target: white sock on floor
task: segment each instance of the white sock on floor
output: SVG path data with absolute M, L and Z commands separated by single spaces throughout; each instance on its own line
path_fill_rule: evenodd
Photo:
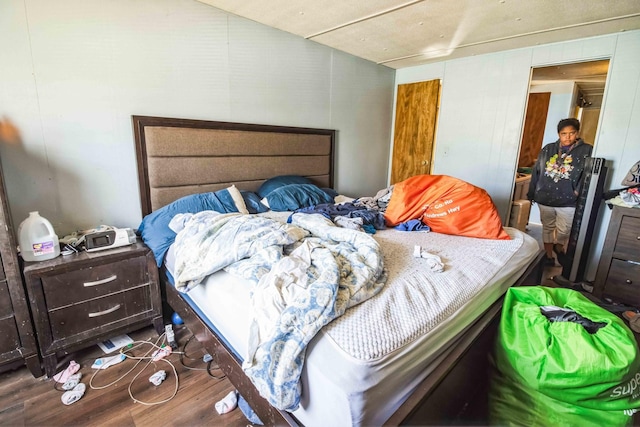
M 218 414 L 224 414 L 229 412 L 236 408 L 237 404 L 237 396 L 236 391 L 231 391 L 227 396 L 221 400 L 215 403 L 215 408 Z
M 86 388 L 85 384 L 79 383 L 71 390 L 67 391 L 63 393 L 61 397 L 61 401 L 66 405 L 70 405 L 74 403 L 80 399 L 85 394 Z

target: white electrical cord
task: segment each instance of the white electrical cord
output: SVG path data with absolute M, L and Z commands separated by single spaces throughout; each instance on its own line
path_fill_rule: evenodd
M 162 339 L 164 345 L 165 332 L 163 333 L 155 343 L 148 341 L 135 341 L 133 346 L 126 349 L 120 349 L 120 354 L 122 354 L 127 358 L 137 360 L 133 367 L 117 379 L 108 384 L 99 386 L 94 386 L 93 381 L 95 377 L 100 370 L 96 370 L 90 379 L 89 384 L 91 388 L 96 390 L 108 388 L 123 379 L 137 367 L 142 361 L 147 360 L 147 364 L 137 373 L 131 381 L 128 387 L 128 391 L 130 396 L 134 402 L 150 406 L 165 403 L 174 398 L 178 391 L 179 385 L 178 373 L 174 365 L 164 357 L 155 361 L 163 361 L 169 364 L 174 372 L 175 382 L 175 388 L 173 393 L 169 398 L 155 402 L 145 402 L 135 398 L 131 391 L 132 384 L 153 361 L 154 356 L 149 354 L 155 350 L 159 351 L 163 349 L 159 344 Z M 149 345 L 152 347 L 142 356 L 133 356 L 126 353 L 134 350 L 143 345 Z M 176 351 L 171 353 L 181 353 Z

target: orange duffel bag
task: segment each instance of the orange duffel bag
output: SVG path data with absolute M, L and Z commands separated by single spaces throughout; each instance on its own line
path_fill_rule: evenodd
M 483 189 L 459 179 L 444 175 L 417 175 L 394 185 L 393 193 L 385 213 L 385 218 L 387 225 L 394 226 L 412 219 L 419 219 L 430 227 L 432 231 L 445 234 L 492 239 L 511 239 L 503 228 L 496 208 L 487 192 Z

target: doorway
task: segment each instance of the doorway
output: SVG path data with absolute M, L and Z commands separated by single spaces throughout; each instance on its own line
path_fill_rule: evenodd
M 609 59 L 591 61 L 533 68 L 531 74 L 529 89 L 529 95 L 517 168 L 516 182 L 523 179 L 529 174 L 540 150 L 543 146 L 558 139 L 557 124 L 562 119 L 572 117 L 581 121 L 580 137 L 587 143 L 595 145 L 601 108 L 609 66 Z M 534 226 L 541 226 L 539 211 L 536 204 L 530 208 L 528 223 Z

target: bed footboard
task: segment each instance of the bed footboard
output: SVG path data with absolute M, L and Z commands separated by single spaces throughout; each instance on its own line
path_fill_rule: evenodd
M 260 394 L 242 370 L 241 363 L 235 356 L 231 350 L 227 348 L 223 342 L 200 318 L 190 307 L 173 285 L 166 282 L 165 276 L 163 274 L 163 283 L 166 294 L 166 300 L 173 310 L 178 313 L 189 330 L 202 345 L 209 354 L 213 356 L 219 367 L 233 385 L 248 403 L 265 425 L 288 426 L 295 426 L 299 425 L 291 414 L 272 407 Z

